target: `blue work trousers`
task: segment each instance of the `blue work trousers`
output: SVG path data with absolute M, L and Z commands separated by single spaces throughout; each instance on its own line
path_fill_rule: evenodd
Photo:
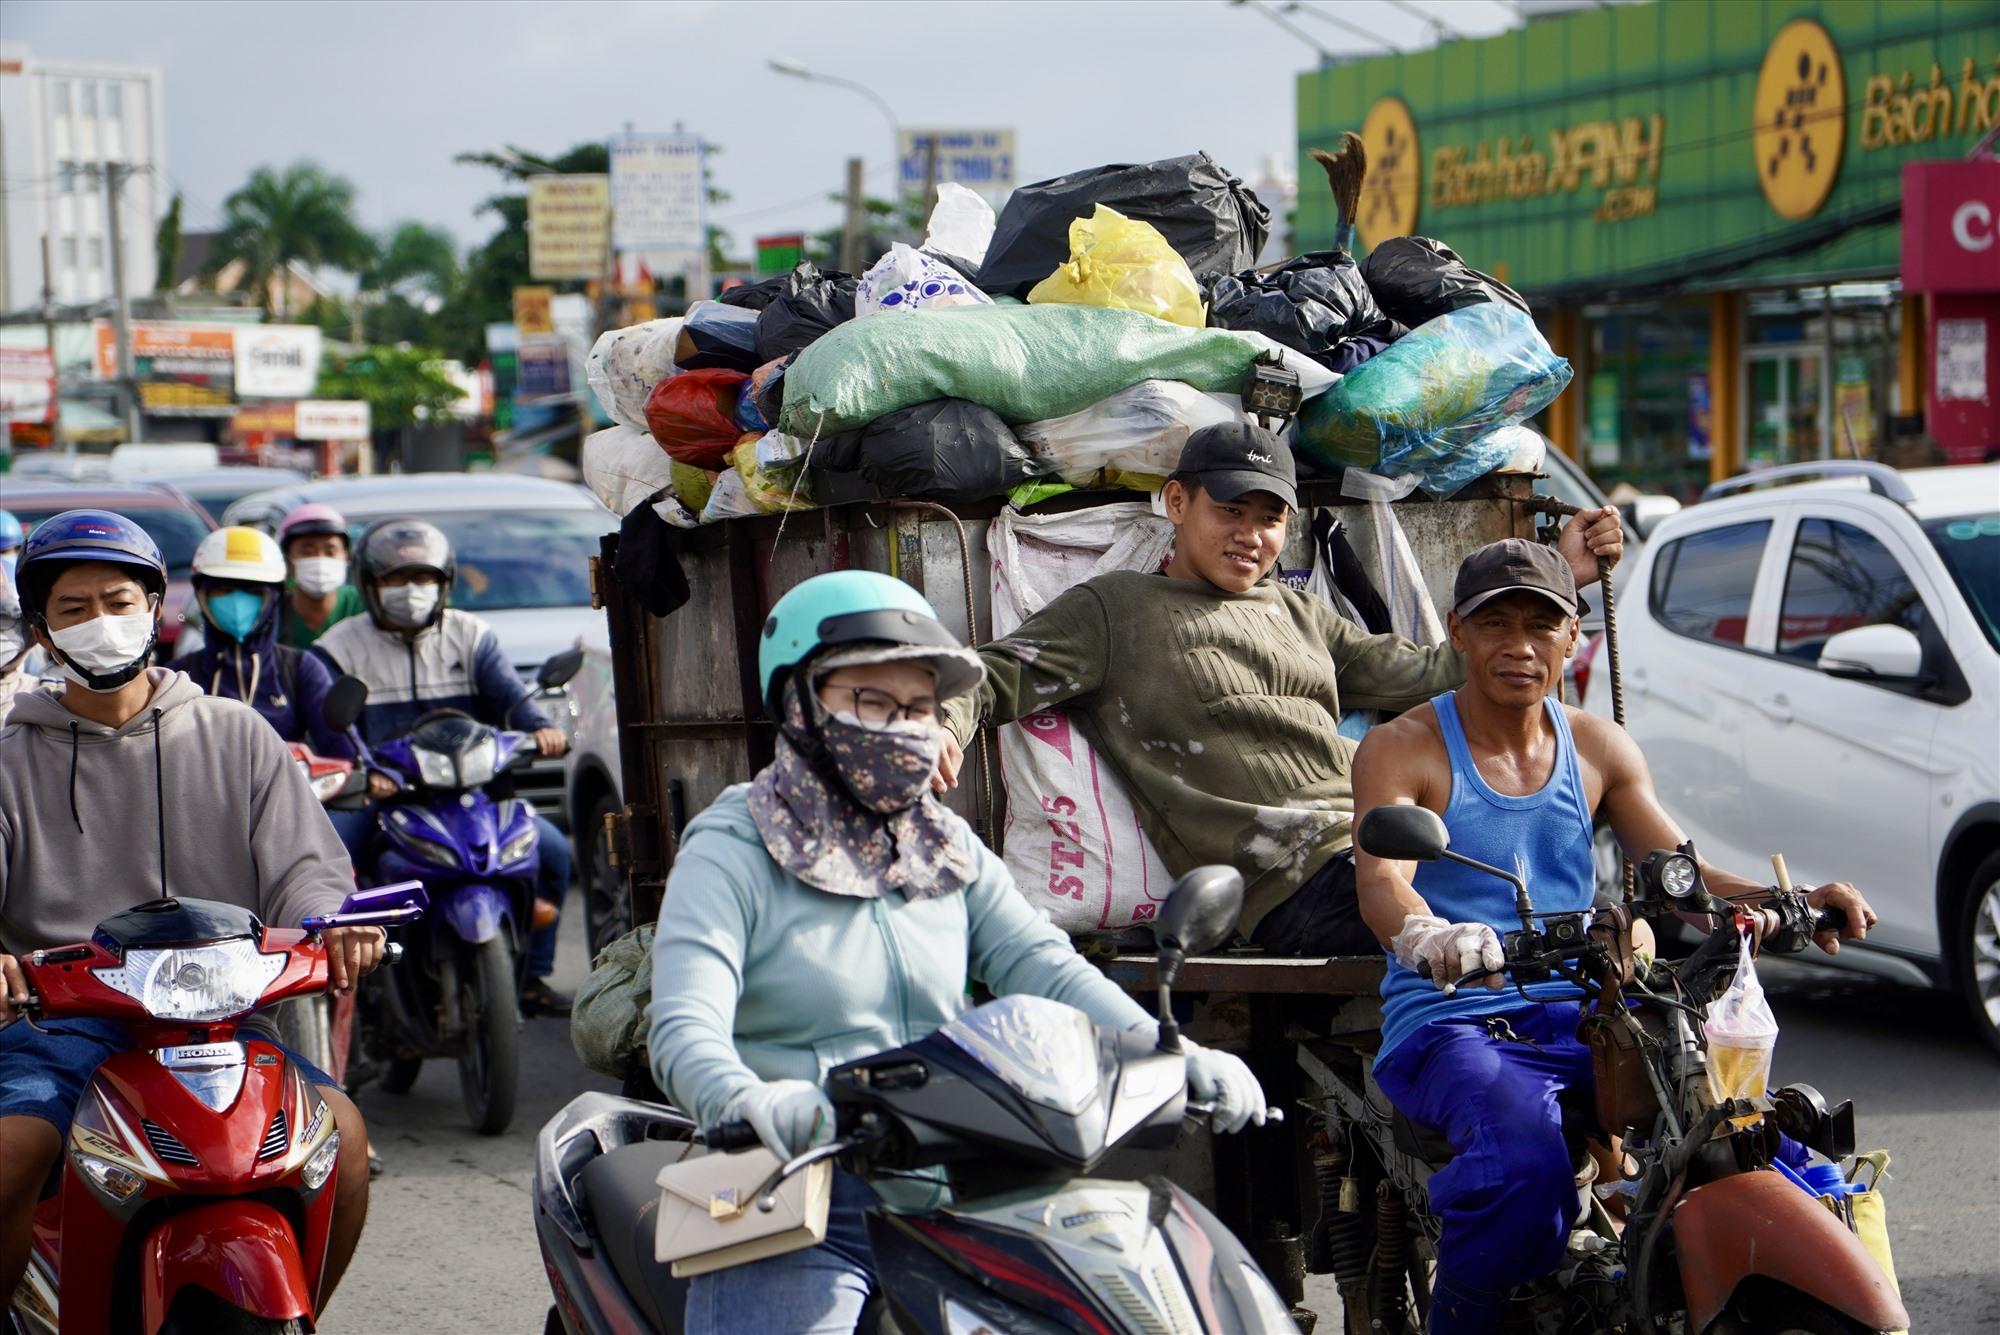
M 1454 1158 L 1429 1181 L 1429 1199 L 1443 1226 L 1429 1329 L 1436 1335 L 1484 1335 L 1501 1330 L 1510 1289 L 1553 1270 L 1562 1261 L 1580 1204 L 1557 1097 L 1564 1088 L 1593 1088 L 1589 1049 L 1575 1038 L 1578 1004 L 1526 1005 L 1503 1015 L 1434 1021 L 1415 1030 L 1374 1066 L 1376 1079 L 1395 1107 L 1410 1120 L 1442 1131 L 1454 1149 Z M 1500 1021 L 1519 1038 L 1494 1037 Z

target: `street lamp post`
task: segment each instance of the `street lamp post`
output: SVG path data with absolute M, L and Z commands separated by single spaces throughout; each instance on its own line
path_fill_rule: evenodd
M 894 183 L 892 194 L 900 212 L 903 190 L 901 175 L 901 129 L 895 113 L 883 98 L 871 88 L 859 82 L 814 71 L 794 60 L 786 58 L 769 58 L 766 63 L 772 71 L 781 75 L 843 88 L 865 97 L 879 110 L 891 130 L 891 160 Z

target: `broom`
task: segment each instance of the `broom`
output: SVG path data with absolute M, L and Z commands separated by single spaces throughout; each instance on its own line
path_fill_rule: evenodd
M 1310 150 L 1310 156 L 1325 169 L 1337 211 L 1337 224 L 1334 243 L 1335 250 L 1351 253 L 1360 195 L 1367 171 L 1367 153 L 1362 139 L 1351 130 L 1343 133 L 1339 148 L 1333 154 L 1317 148 Z

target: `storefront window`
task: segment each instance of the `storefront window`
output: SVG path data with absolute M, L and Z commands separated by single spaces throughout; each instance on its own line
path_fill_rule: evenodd
M 1589 377 L 1584 383 L 1586 457 L 1594 478 L 1607 490 L 1623 481 L 1645 493 L 1659 492 L 1692 501 L 1708 481 L 1712 433 L 1707 300 L 1696 299 L 1586 308 L 1591 342 Z
M 1752 469 L 1815 459 L 1875 457 L 1883 446 L 1891 413 L 1900 310 L 1894 283 L 1860 282 L 1816 288 L 1786 289 L 1748 294 L 1745 357 L 1745 464 Z

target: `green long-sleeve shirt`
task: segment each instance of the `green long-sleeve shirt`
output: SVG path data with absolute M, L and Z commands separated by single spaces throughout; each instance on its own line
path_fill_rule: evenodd
M 1241 926 L 1247 933 L 1329 856 L 1349 845 L 1352 819 L 1351 763 L 1356 745 L 1336 732 L 1340 713 L 1349 708 L 1406 709 L 1463 682 L 1463 661 L 1450 647 L 1422 648 L 1395 634 L 1370 635 L 1317 600 L 1269 579 L 1243 594 L 1163 575 L 1119 572 L 1098 576 L 1064 593 L 1006 637 L 980 648 L 988 676 L 977 692 L 947 705 L 945 724 L 965 743 L 981 721 L 1002 723 L 1060 705 L 1124 781 L 1150 839 L 1173 875 L 1213 862 L 1237 866 L 1250 882 Z

